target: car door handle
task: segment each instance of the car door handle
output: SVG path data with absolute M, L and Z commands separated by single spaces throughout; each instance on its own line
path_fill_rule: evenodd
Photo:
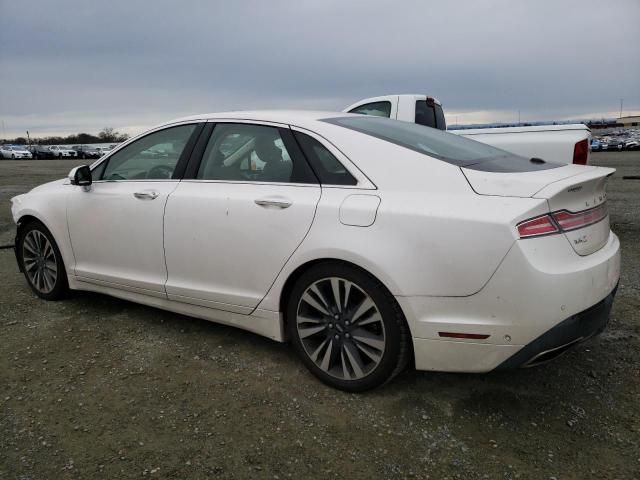
M 255 204 L 264 207 L 274 207 L 282 209 L 289 208 L 292 204 L 291 200 L 284 199 L 273 199 L 266 198 L 260 199 L 255 200 Z
M 145 200 L 152 200 L 158 197 L 159 193 L 155 191 L 149 190 L 145 190 L 147 191 L 136 192 L 132 195 L 138 199 Z

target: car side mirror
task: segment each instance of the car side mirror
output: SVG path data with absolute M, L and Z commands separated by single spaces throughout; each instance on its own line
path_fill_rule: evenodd
M 72 185 L 84 186 L 88 186 L 92 184 L 92 175 L 89 166 L 84 165 L 82 166 L 76 167 L 71 170 L 68 177 Z

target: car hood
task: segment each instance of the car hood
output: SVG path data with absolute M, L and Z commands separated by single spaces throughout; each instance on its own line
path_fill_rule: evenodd
M 55 180 L 35 187 L 27 193 L 40 193 L 56 189 L 59 185 L 63 185 L 68 182 L 68 178 L 62 178 L 64 179 Z

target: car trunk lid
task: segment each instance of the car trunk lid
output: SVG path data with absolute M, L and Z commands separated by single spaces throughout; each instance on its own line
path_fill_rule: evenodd
M 463 173 L 476 193 L 484 195 L 526 197 L 546 199 L 555 222 L 559 226 L 576 253 L 583 256 L 591 254 L 603 247 L 606 243 L 610 233 L 609 216 L 606 210 L 606 182 L 616 169 L 597 167 L 568 165 L 563 167 L 537 171 L 513 173 L 496 173 L 462 168 Z

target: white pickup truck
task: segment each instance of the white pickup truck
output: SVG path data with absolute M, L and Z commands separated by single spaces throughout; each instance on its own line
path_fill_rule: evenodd
M 591 135 L 589 128 L 581 123 L 562 125 L 528 126 L 519 127 L 454 130 L 449 132 L 476 140 L 528 158 L 540 158 L 550 162 L 566 164 L 580 164 L 584 165 L 589 163 L 589 146 Z M 446 123 L 441 103 L 437 99 L 424 95 L 388 95 L 364 99 L 347 107 L 344 112 L 356 113 L 379 116 L 420 124 L 446 131 Z

